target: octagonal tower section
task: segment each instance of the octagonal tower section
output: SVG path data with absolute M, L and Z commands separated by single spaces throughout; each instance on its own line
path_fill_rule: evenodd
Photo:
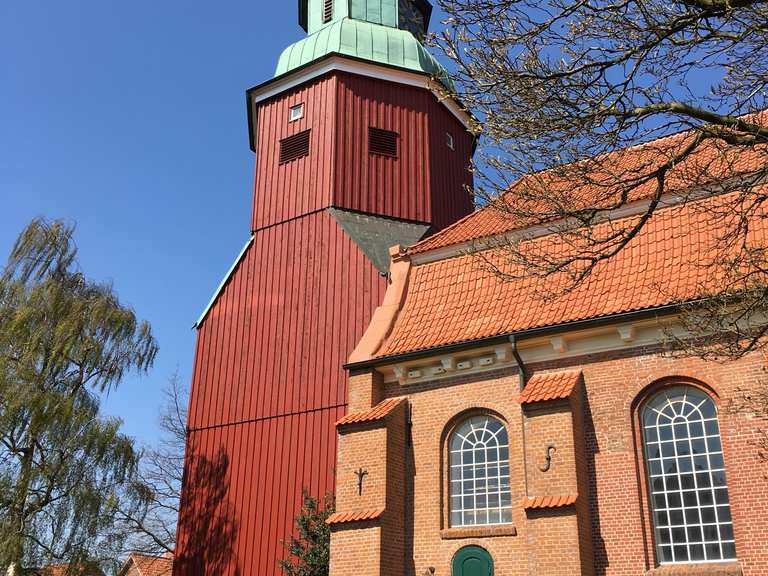
M 196 325 L 198 330 L 190 405 L 185 474 L 174 575 L 253 574 L 276 576 L 299 509 L 303 487 L 317 497 L 334 490 L 336 442 L 334 423 L 347 413 L 348 378 L 342 366 L 363 333 L 387 288 L 390 246 L 410 244 L 468 214 L 473 208 L 470 165 L 475 140 L 470 116 L 448 95 L 451 87 L 446 72 L 421 44 L 432 10 L 425 0 L 300 0 L 299 22 L 309 35 L 282 52 L 274 78 L 247 91 L 250 144 L 256 156 L 251 236 Z

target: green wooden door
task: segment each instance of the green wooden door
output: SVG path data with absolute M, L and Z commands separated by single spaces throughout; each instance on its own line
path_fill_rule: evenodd
M 493 562 L 491 556 L 484 549 L 477 546 L 469 546 L 459 550 L 454 557 L 452 565 L 452 576 L 493 576 Z

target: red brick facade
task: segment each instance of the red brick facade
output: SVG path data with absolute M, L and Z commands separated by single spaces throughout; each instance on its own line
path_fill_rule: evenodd
M 754 442 L 767 423 L 754 415 L 730 411 L 728 402 L 760 383 L 765 376 L 765 358 L 758 353 L 736 362 L 721 363 L 664 355 L 659 349 L 637 347 L 525 366 L 528 379 L 542 373 L 580 370 L 583 378 L 567 399 L 520 404 L 520 379 L 516 369 L 413 383 L 384 382 L 376 370 L 351 376 L 350 412 L 370 410 L 375 401 L 399 396 L 408 400 L 381 425 L 341 426 L 337 467 L 338 509 L 340 513 L 386 505 L 379 522 L 333 526 L 331 576 L 373 574 L 450 576 L 452 557 L 465 545 L 479 545 L 492 555 L 496 576 L 545 575 L 636 576 L 646 574 L 768 575 L 768 469 L 760 462 Z M 682 383 L 706 389 L 718 404 L 738 562 L 657 567 L 637 412 L 648 395 L 661 387 Z M 455 425 L 472 413 L 491 413 L 506 423 L 510 444 L 510 474 L 513 510 L 513 524 L 492 527 L 450 528 L 448 521 L 447 438 Z M 549 497 L 577 496 L 574 504 L 525 510 L 525 504 L 535 498 L 546 507 L 560 502 Z M 367 469 L 361 497 L 354 470 Z M 544 472 L 548 446 L 556 446 L 549 471 Z

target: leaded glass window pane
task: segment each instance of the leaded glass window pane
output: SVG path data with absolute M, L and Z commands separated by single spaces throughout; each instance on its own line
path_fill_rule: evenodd
M 450 526 L 470 526 L 504 524 L 512 521 L 509 469 L 509 444 L 507 430 L 501 421 L 489 416 L 476 416 L 466 420 L 452 433 L 449 443 Z
M 663 564 L 722 561 L 736 558 L 735 548 L 716 405 L 708 395 L 693 387 L 677 386 L 658 393 L 647 403 L 642 412 L 643 436 L 658 559 Z

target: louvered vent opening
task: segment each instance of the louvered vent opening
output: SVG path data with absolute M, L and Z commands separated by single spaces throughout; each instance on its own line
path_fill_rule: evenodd
M 331 21 L 333 17 L 333 0 L 324 0 L 323 11 L 323 23 L 327 23 Z
M 309 155 L 310 137 L 311 130 L 305 130 L 280 141 L 280 156 L 279 163 L 284 164 Z
M 398 138 L 399 136 L 397 132 L 390 131 L 377 128 L 369 127 L 369 149 L 370 153 L 394 157 L 398 157 Z

